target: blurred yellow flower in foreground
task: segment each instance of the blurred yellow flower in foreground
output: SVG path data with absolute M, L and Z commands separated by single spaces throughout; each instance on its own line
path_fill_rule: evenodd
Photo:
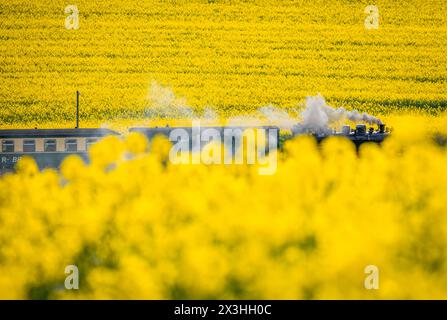
M 71 157 L 65 160 L 59 173 L 52 169 L 39 172 L 31 159 L 22 159 L 16 174 L 7 174 L 0 179 L 0 298 L 230 298 L 299 298 L 357 298 L 361 299 L 388 298 L 447 298 L 447 172 L 447 149 L 435 140 L 436 132 L 446 134 L 443 117 L 429 128 L 415 125 L 421 117 L 408 117 L 397 123 L 394 134 L 381 146 L 365 144 L 357 152 L 347 140 L 331 138 L 318 147 L 310 137 L 299 137 L 287 143 L 280 154 L 277 172 L 271 176 L 260 176 L 255 165 L 173 165 L 168 161 L 169 143 L 158 137 L 150 147 L 144 137 L 133 133 L 123 140 L 115 137 L 105 139 L 91 148 L 92 164 L 84 164 L 79 158 Z M 64 290 L 65 265 L 78 265 L 80 280 L 79 290 Z M 368 290 L 364 288 L 365 268 L 373 264 L 380 269 L 379 290 Z M 410 136 L 403 131 L 412 128 Z

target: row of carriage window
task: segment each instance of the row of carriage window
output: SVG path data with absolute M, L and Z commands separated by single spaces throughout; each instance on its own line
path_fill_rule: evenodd
M 65 139 L 65 152 L 78 152 L 78 144 L 77 139 Z M 36 152 L 36 141 L 31 139 L 24 139 L 23 142 L 23 152 Z M 44 152 L 56 152 L 57 150 L 56 146 L 57 146 L 55 139 L 44 139 Z M 2 145 L 2 152 L 15 152 L 15 140 L 3 140 Z M 88 150 L 91 145 L 95 143 L 99 139 L 86 139 L 86 149 Z

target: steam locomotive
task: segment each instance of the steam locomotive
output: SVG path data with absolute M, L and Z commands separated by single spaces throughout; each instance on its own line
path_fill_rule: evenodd
M 12 171 L 20 158 L 26 155 L 34 158 L 39 168 L 58 168 L 65 157 L 74 154 L 79 156 L 88 163 L 88 149 L 99 140 L 107 136 L 121 136 L 118 132 L 112 130 L 100 128 L 75 128 L 73 129 L 16 129 L 0 130 L 0 141 L 1 145 L 0 160 L 0 173 Z M 373 127 L 367 129 L 365 124 L 358 124 L 354 130 L 345 125 L 340 132 L 303 132 L 293 128 L 286 138 L 280 137 L 280 128 L 275 126 L 250 127 L 260 129 L 274 134 L 266 135 L 267 145 L 280 149 L 283 141 L 301 134 L 310 134 L 315 137 L 318 143 L 330 136 L 344 136 L 353 142 L 357 148 L 363 143 L 370 142 L 379 144 L 390 134 L 381 123 L 376 131 Z M 193 132 L 191 127 L 148 127 L 146 128 L 130 128 L 128 132 L 139 132 L 145 135 L 149 141 L 159 134 L 173 141 L 172 136 L 175 129 L 182 129 L 189 133 Z M 212 129 L 219 133 L 225 130 L 243 132 L 247 127 L 200 127 L 201 131 Z M 238 148 L 240 143 L 234 136 L 226 147 Z M 187 135 L 189 145 L 193 147 L 193 134 Z

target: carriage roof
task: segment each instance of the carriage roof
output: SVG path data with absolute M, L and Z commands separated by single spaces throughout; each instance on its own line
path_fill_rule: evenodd
M 74 128 L 72 129 L 6 129 L 0 130 L 0 139 L 3 138 L 54 138 L 77 137 L 101 137 L 109 135 L 119 135 L 119 133 L 109 129 L 101 128 Z

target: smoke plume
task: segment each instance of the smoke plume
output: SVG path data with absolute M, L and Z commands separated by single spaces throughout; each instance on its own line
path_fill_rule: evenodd
M 170 87 L 160 85 L 160 84 L 155 81 L 152 81 L 150 87 L 147 97 L 147 103 L 148 107 L 145 112 L 151 117 L 170 118 L 195 118 L 195 112 L 191 107 L 187 105 L 185 98 L 178 98 Z
M 149 90 L 146 100 L 147 107 L 145 111 L 148 116 L 152 118 L 156 118 L 179 119 L 183 120 L 187 119 L 194 120 L 200 120 L 204 122 L 209 122 L 211 123 L 218 120 L 218 116 L 214 108 L 210 107 L 206 107 L 201 114 L 195 111 L 192 107 L 188 105 L 186 99 L 182 97 L 177 97 L 171 87 L 164 86 L 155 81 L 152 81 Z
M 342 107 L 338 108 L 334 108 L 328 105 L 327 104 L 323 96 L 319 94 L 316 96 L 310 96 L 306 98 L 305 108 L 301 113 L 301 121 L 293 128 L 298 132 L 304 132 L 327 133 L 331 131 L 330 125 L 347 120 L 352 121 L 356 123 L 361 122 L 366 122 L 369 124 L 382 124 L 381 120 L 366 113 L 359 113 L 357 110 L 349 111 Z
M 306 97 L 305 104 L 302 109 L 290 109 L 279 108 L 272 105 L 263 106 L 259 108 L 254 112 L 233 117 L 227 119 L 227 125 L 232 126 L 246 126 L 274 125 L 283 129 L 292 130 L 297 133 L 313 132 L 314 133 L 331 133 L 331 126 L 339 124 L 347 120 L 354 122 L 354 123 L 365 122 L 369 124 L 381 124 L 380 119 L 366 113 L 361 113 L 356 110 L 349 111 L 343 107 L 335 108 L 327 104 L 325 99 L 322 95 L 318 94 L 319 95 Z M 156 81 L 152 81 L 147 98 L 148 107 L 145 112 L 151 117 L 157 118 L 201 120 L 210 124 L 217 123 L 219 118 L 215 109 L 211 107 L 206 107 L 201 114 L 197 113 L 193 108 L 188 105 L 185 98 L 178 98 L 170 87 L 160 85 Z

